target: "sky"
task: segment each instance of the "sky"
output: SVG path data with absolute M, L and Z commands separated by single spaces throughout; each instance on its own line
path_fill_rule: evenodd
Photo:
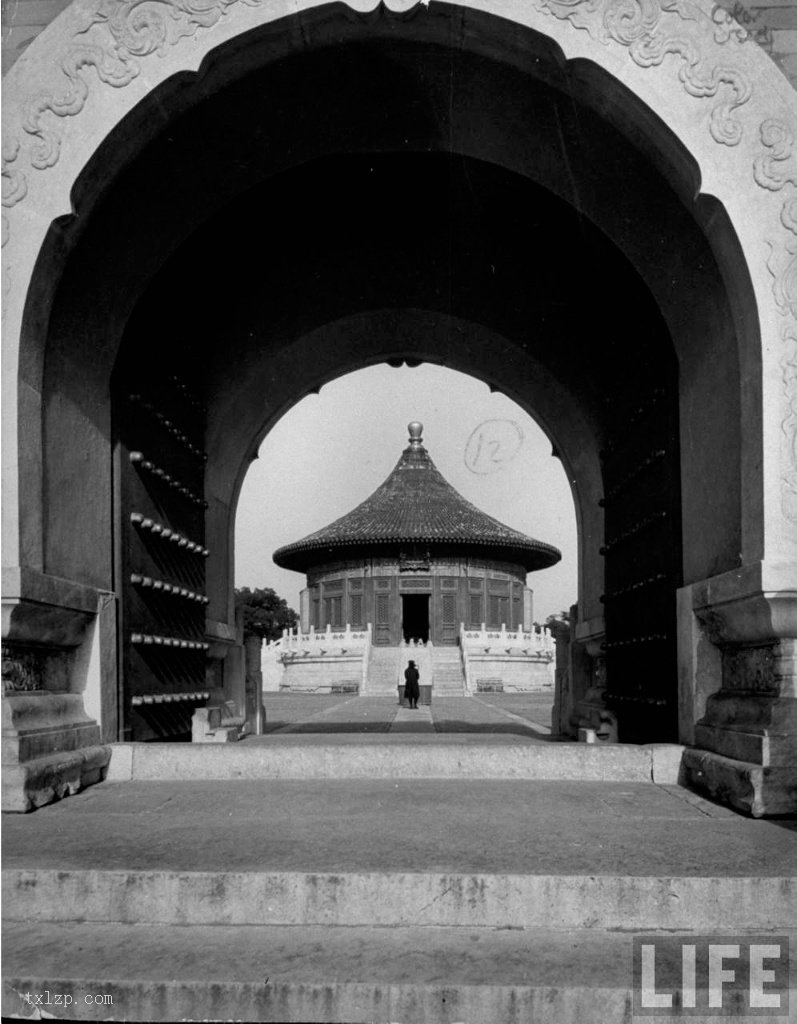
M 276 567 L 271 556 L 279 546 L 297 541 L 348 512 L 370 495 L 390 474 L 408 441 L 407 424 L 415 419 L 423 424 L 423 442 L 439 471 L 464 497 L 499 521 L 562 550 L 562 560 L 556 566 L 530 574 L 526 583 L 534 590 L 534 620 L 540 621 L 577 601 L 576 538 L 575 512 L 568 479 L 545 434 L 516 403 L 472 377 L 427 363 L 415 368 L 393 368 L 383 364 L 341 377 L 296 404 L 269 432 L 248 472 L 241 491 L 236 520 L 236 586 L 271 587 L 297 611 L 305 576 Z

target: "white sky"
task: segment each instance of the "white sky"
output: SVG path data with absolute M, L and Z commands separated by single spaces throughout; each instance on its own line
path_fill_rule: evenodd
M 528 583 L 534 590 L 534 617 L 537 621 L 574 603 L 577 596 L 575 511 L 563 465 L 551 455 L 551 443 L 536 424 L 517 404 L 473 378 L 432 364 L 394 369 L 382 364 L 337 379 L 295 405 L 267 435 L 243 483 L 236 520 L 236 586 L 271 587 L 297 610 L 305 576 L 276 567 L 271 556 L 278 547 L 298 540 L 343 515 L 369 496 L 389 475 L 407 442 L 407 425 L 412 419 L 422 421 L 424 443 L 439 471 L 466 499 L 504 523 L 562 550 L 562 561 L 552 568 L 529 574 Z

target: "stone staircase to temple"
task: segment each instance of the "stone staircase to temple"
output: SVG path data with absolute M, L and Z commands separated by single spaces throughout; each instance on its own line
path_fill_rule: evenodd
M 657 992 L 679 991 L 679 941 L 695 943 L 695 935 L 723 935 L 744 946 L 746 936 L 796 936 L 795 833 L 773 823 L 749 821 L 673 787 L 647 781 L 581 782 L 430 778 L 418 771 L 381 778 L 271 778 L 267 784 L 239 766 L 236 779 L 214 781 L 105 783 L 30 815 L 9 816 L 4 823 L 4 1015 L 150 1021 L 217 1019 L 403 1024 L 629 1024 L 635 993 L 632 967 L 635 935 L 669 944 L 655 971 Z M 721 1020 L 749 1021 L 740 989 L 734 1011 Z M 196 756 L 217 764 L 224 749 L 203 747 Z M 591 751 L 616 772 L 611 750 Z
M 370 696 L 389 696 L 396 698 L 399 666 L 401 651 L 399 647 L 373 645 L 370 650 L 370 657 L 368 667 L 368 680 L 366 693 Z
M 462 696 L 465 692 L 465 678 L 462 663 L 460 646 L 435 646 L 432 652 L 432 663 L 433 697 L 456 696 Z

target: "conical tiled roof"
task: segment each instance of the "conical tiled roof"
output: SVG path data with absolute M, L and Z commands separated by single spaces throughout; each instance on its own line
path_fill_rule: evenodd
M 460 495 L 437 470 L 421 440 L 422 425 L 411 423 L 410 442 L 390 475 L 376 491 L 353 510 L 322 529 L 275 552 L 272 559 L 281 567 L 300 571 L 324 561 L 326 556 L 337 558 L 371 549 L 405 545 L 425 545 L 433 554 L 435 546 L 462 548 L 481 558 L 496 558 L 521 564 L 529 571 L 547 567 L 559 561 L 562 554 L 555 547 L 530 538 L 484 513 Z

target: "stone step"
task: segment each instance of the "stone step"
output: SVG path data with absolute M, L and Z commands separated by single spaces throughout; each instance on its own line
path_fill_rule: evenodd
M 481 1024 L 488 1021 L 515 1024 L 543 1021 L 549 1024 L 620 1024 L 629 1020 L 633 996 L 632 961 L 633 937 L 625 932 L 491 929 L 290 927 L 269 926 L 151 927 L 88 924 L 63 926 L 11 923 L 4 927 L 4 1016 L 51 1016 L 78 1019 L 143 1021 L 229 1019 L 250 1021 L 401 1022 L 405 1024 Z M 657 971 L 658 990 L 675 990 L 681 981 L 672 964 L 661 963 Z
M 525 875 L 437 873 L 354 872 L 103 870 L 7 868 L 2 872 L 3 916 L 7 923 L 95 922 L 99 924 L 207 926 L 245 926 L 426 927 L 527 930 L 545 928 L 554 920 L 558 928 L 631 931 L 691 929 L 695 931 L 775 930 L 794 927 L 796 903 L 793 880 L 780 877 L 692 877 L 604 875 Z
M 436 734 L 420 737 L 354 733 L 293 735 L 289 733 L 247 738 L 244 742 L 230 745 L 170 744 L 112 744 L 108 777 L 109 781 L 277 779 L 390 779 L 398 777 L 421 779 L 587 780 L 677 783 L 683 748 L 673 745 L 606 745 L 549 742 L 507 734 Z
M 788 934 L 797 918 L 793 831 L 782 824 L 746 819 L 673 786 L 644 782 L 549 782 L 422 779 L 406 773 L 382 779 L 262 780 L 246 778 L 239 758 L 229 782 L 108 782 L 30 815 L 9 815 L 3 823 L 4 1014 L 69 1016 L 53 1006 L 22 1006 L 25 993 L 70 995 L 81 1019 L 217 1019 L 478 1024 L 485 1021 L 626 1024 L 631 1018 L 631 953 L 634 934 L 753 936 Z M 501 752 L 514 746 L 468 742 L 449 747 L 462 770 L 472 750 Z M 380 748 L 389 753 L 409 744 L 418 754 L 425 744 L 389 735 Z M 341 745 L 352 762 L 374 745 L 347 738 Z M 649 780 L 658 771 L 647 749 Z M 213 762 L 224 750 L 208 747 Z

